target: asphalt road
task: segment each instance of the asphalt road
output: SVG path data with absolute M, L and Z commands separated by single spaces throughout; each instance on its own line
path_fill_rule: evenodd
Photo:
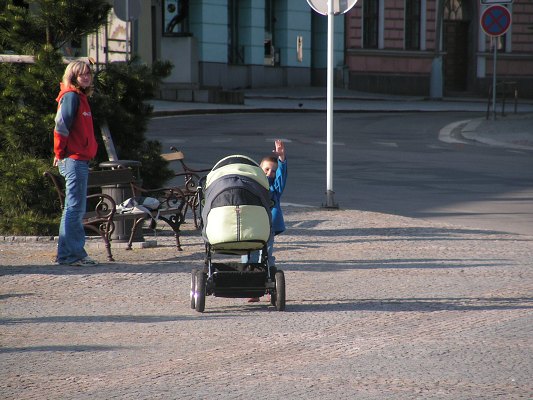
M 533 234 L 533 160 L 531 152 L 489 147 L 479 144 L 445 143 L 438 140 L 440 130 L 453 122 L 483 116 L 479 113 L 441 112 L 428 113 L 337 113 L 334 120 L 333 153 L 333 181 L 334 199 L 341 209 L 353 209 L 380 212 L 463 225 L 468 227 L 523 234 Z M 286 141 L 289 161 L 289 181 L 283 202 L 316 206 L 326 202 L 326 113 L 259 113 L 252 114 L 192 115 L 153 118 L 147 132 L 149 138 L 161 141 L 164 149 L 174 146 L 184 151 L 188 162 L 197 168 L 208 168 L 221 158 L 230 154 L 243 153 L 258 159 L 273 148 L 274 138 L 282 138 Z

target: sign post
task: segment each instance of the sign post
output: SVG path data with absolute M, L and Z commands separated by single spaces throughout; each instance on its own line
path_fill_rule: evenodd
M 498 46 L 497 39 L 500 36 L 505 34 L 511 25 L 511 14 L 507 8 L 498 4 L 499 5 L 494 5 L 487 8 L 482 13 L 480 22 L 483 30 L 487 35 L 491 37 L 493 45 L 493 89 L 492 93 L 493 95 L 493 120 L 497 119 L 496 118 L 496 80 L 497 50 Z
M 333 179 L 333 81 L 334 41 L 334 16 L 345 13 L 351 9 L 356 4 L 357 0 L 306 0 L 313 10 L 322 15 L 327 15 L 328 19 L 328 27 L 327 66 L 327 180 L 326 203 L 323 207 L 335 209 L 339 206 L 334 202 Z

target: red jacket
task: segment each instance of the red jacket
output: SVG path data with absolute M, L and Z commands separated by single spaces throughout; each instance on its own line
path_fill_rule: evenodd
M 98 146 L 95 138 L 91 111 L 87 97 L 84 93 L 73 88 L 65 88 L 61 84 L 61 90 L 56 100 L 58 103 L 58 108 L 56 116 L 56 124 L 54 130 L 54 152 L 57 159 L 62 159 L 68 157 L 79 160 L 90 160 L 95 157 Z M 69 92 L 74 92 L 78 95 L 79 103 L 77 109 L 63 109 L 60 102 L 63 96 Z

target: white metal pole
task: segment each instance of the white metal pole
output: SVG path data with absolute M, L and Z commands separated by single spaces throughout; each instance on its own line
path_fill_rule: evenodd
M 333 188 L 333 67 L 334 45 L 334 13 L 333 0 L 328 0 L 328 38 L 327 61 L 327 179 L 326 206 L 328 208 L 337 208 L 333 197 L 334 193 Z
M 496 73 L 497 57 L 498 37 L 492 37 L 493 47 L 494 47 L 493 64 L 493 114 L 493 118 L 491 119 L 495 120 L 496 118 L 496 89 L 497 91 L 496 82 Z

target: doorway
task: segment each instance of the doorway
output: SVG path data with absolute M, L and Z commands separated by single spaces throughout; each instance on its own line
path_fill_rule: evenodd
M 443 49 L 445 53 L 443 60 L 444 74 L 444 89 L 448 92 L 458 91 L 462 92 L 468 90 L 469 56 L 469 43 L 470 19 L 470 5 L 469 0 L 445 0 L 444 6 L 443 25 Z
M 469 22 L 465 21 L 444 21 L 444 49 L 446 53 L 444 59 L 445 89 L 449 91 L 467 91 L 468 59 L 468 38 Z

